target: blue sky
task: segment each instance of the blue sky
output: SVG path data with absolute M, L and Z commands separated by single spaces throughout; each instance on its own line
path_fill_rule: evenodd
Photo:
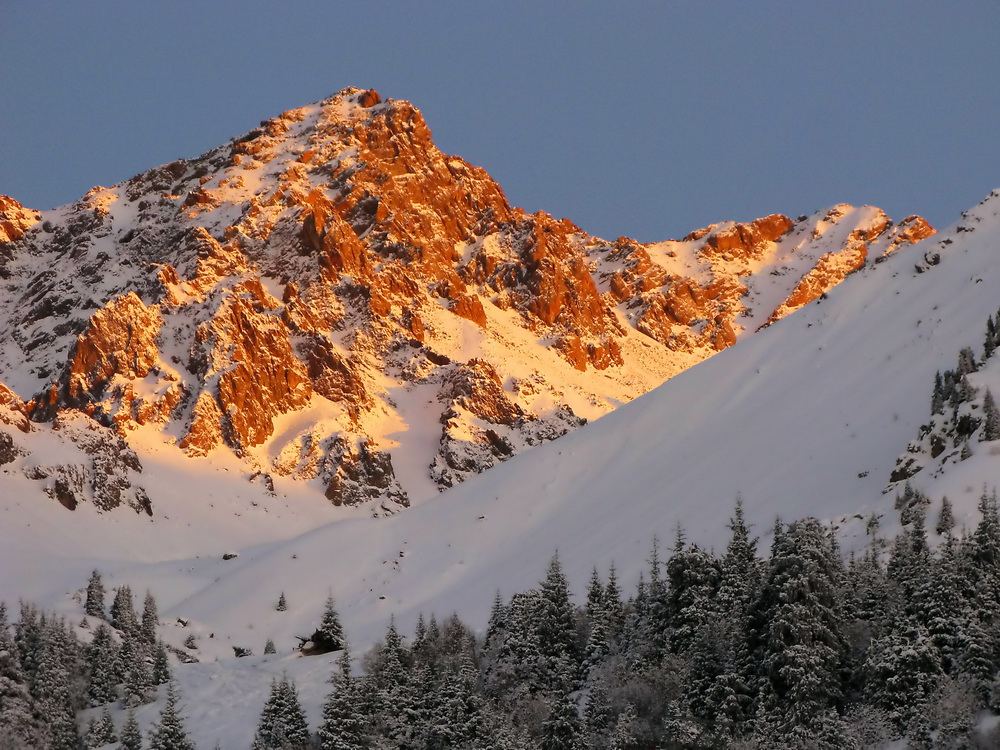
M 587 231 L 610 239 L 624 234 L 645 241 L 677 237 L 715 220 L 747 220 L 776 211 L 794 216 L 838 202 L 878 204 L 897 219 L 914 212 L 944 226 L 1000 184 L 1000 3 L 990 2 L 584 2 L 227 2 L 20 2 L 5 0 L 0 30 L 0 192 L 40 209 L 72 201 L 95 184 L 110 185 L 166 161 L 198 155 L 286 109 L 314 101 L 349 85 L 377 88 L 383 96 L 410 100 L 423 111 L 440 148 L 488 169 L 516 205 L 570 218 Z

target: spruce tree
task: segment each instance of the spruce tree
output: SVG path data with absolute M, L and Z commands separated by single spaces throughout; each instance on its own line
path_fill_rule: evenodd
M 130 707 L 127 713 L 125 721 L 123 725 L 119 742 L 119 750 L 142 750 L 142 738 L 135 713 L 135 707 Z
M 713 556 L 694 545 L 676 550 L 666 564 L 667 578 L 666 615 L 669 625 L 666 631 L 668 650 L 675 654 L 685 654 L 689 652 L 698 633 L 711 622 L 716 619 L 714 610 L 716 594 L 719 586 L 720 574 L 719 563 Z
M 616 567 L 612 561 L 609 569 L 607 585 L 605 589 L 604 609 L 610 638 L 616 641 L 620 635 L 624 620 L 624 613 L 621 592 L 618 582 Z
M 118 588 L 110 610 L 112 624 L 119 630 L 130 635 L 135 633 L 138 628 L 138 621 L 135 613 L 133 597 L 130 586 L 123 585 Z
M 99 706 L 116 700 L 115 687 L 118 683 L 118 649 L 113 639 L 111 630 L 105 623 L 101 623 L 94 632 L 94 636 L 91 642 L 85 650 L 89 679 L 87 693 L 90 706 Z
M 145 597 L 140 629 L 142 639 L 145 644 L 150 647 L 154 646 L 157 641 L 157 634 L 156 630 L 158 623 L 158 614 L 155 599 L 151 593 L 147 591 Z
M 163 641 L 157 641 L 153 661 L 151 673 L 151 681 L 153 685 L 160 685 L 168 683 L 172 680 L 172 677 L 169 665 L 169 660 L 166 645 Z
M 326 600 L 320 626 L 314 633 L 311 640 L 320 652 L 336 651 L 342 648 L 345 642 L 344 634 L 336 608 L 332 594 L 329 594 Z
M 930 640 L 926 631 L 920 627 L 901 624 L 901 628 L 881 638 L 872 644 L 866 666 L 867 681 L 866 698 L 869 703 L 887 711 L 890 720 L 898 731 L 905 732 L 911 727 L 914 720 L 924 712 L 941 674 L 941 665 L 938 651 Z
M 598 748 L 606 746 L 606 738 L 612 726 L 612 711 L 603 679 L 595 682 L 590 688 L 584 713 L 584 728 L 587 739 L 591 747 Z
M 549 715 L 542 724 L 542 735 L 540 745 L 540 750 L 578 750 L 581 742 L 581 735 L 576 705 L 568 694 L 564 694 L 552 702 Z
M 539 649 L 545 661 L 541 676 L 544 689 L 568 692 L 574 688 L 580 661 L 579 649 L 577 643 L 574 611 L 570 601 L 567 581 L 564 575 L 557 554 L 550 561 L 545 578 L 541 583 L 536 625 Z
M 483 645 L 484 651 L 488 651 L 497 644 L 498 640 L 507 628 L 508 610 L 501 593 L 497 588 L 494 598 L 489 617 Z
M 759 667 L 762 676 L 759 718 L 777 735 L 787 734 L 798 728 L 806 732 L 822 728 L 829 711 L 837 707 L 842 697 L 841 673 L 846 653 L 846 642 L 843 630 L 841 605 L 836 584 L 840 562 L 834 558 L 826 532 L 816 519 L 809 518 L 790 524 L 787 531 L 777 537 L 767 576 L 752 619 Z
M 264 655 L 271 655 L 276 653 L 275 645 L 273 639 L 268 638 L 265 644 L 263 651 Z
M 28 688 L 27 679 L 20 662 L 14 640 L 9 629 L 5 606 L 0 602 L 0 747 L 4 747 L 5 743 L 13 747 L 23 746 L 27 748 L 51 746 L 51 738 L 46 728 L 34 711 L 34 702 Z
M 276 611 L 282 612 L 287 610 L 287 603 L 286 598 L 284 592 L 281 592 L 276 606 Z
M 116 741 L 117 737 L 114 730 L 114 723 L 106 705 L 100 715 L 92 720 L 88 726 L 85 739 L 88 748 L 99 748 Z
M 345 647 L 338 658 L 338 670 L 332 678 L 332 689 L 323 706 L 322 721 L 317 733 L 320 750 L 362 750 L 365 746 L 365 718 L 360 709 L 356 684 L 351 675 L 349 650 Z
M 591 577 L 588 586 L 587 595 L 586 612 L 588 619 L 591 623 L 595 620 L 604 616 L 605 594 L 605 590 L 600 578 L 596 567 L 593 567 Z
M 457 671 L 450 672 L 441 679 L 433 692 L 428 710 L 425 736 L 428 747 L 466 747 L 485 737 L 481 701 L 474 691 L 475 679 L 475 668 L 467 658 L 464 666 Z
M 635 706 L 631 703 L 627 703 L 624 709 L 619 715 L 610 736 L 609 750 L 634 750 L 637 746 L 636 726 L 638 718 Z
M 123 705 L 126 707 L 144 704 L 149 702 L 152 696 L 153 679 L 151 667 L 144 654 L 141 650 L 136 654 L 130 663 L 124 685 Z
M 304 715 L 294 684 L 284 674 L 281 680 L 272 681 L 270 693 L 261 714 L 253 743 L 253 750 L 304 750 L 308 746 L 309 738 Z
M 975 361 L 975 356 L 973 350 L 969 347 L 963 347 L 960 351 L 958 357 L 958 364 L 956 370 L 959 376 L 963 376 L 977 371 L 978 367 Z
M 42 638 L 42 632 L 45 626 L 45 618 L 32 603 L 21 601 L 20 606 L 20 618 L 16 625 L 14 638 L 20 664 L 28 684 L 33 686 L 43 645 Z
M 177 705 L 178 697 L 174 683 L 169 683 L 166 703 L 161 713 L 159 722 L 154 724 L 150 736 L 149 750 L 195 750 L 195 746 L 188 737 L 183 727 L 183 722 Z M 123 744 L 125 733 L 123 729 Z
M 32 689 L 40 714 L 44 716 L 51 739 L 51 750 L 77 750 L 81 741 L 75 719 L 71 682 L 72 678 L 71 663 L 67 658 L 68 653 L 66 632 L 61 623 L 54 621 L 48 624 L 42 635 L 42 646 L 35 679 Z
M 105 595 L 105 591 L 100 573 L 95 569 L 92 573 L 89 580 L 86 594 L 85 609 L 85 613 L 90 616 L 99 617 L 104 618 Z
M 955 526 L 955 521 L 952 504 L 945 495 L 942 499 L 942 505 L 938 521 L 935 528 L 936 533 L 940 535 L 951 535 Z
M 943 380 L 939 370 L 936 374 L 932 393 L 931 414 L 934 415 L 942 414 L 946 397 Z
M 984 424 L 981 436 L 981 441 L 991 441 L 1000 440 L 1000 413 L 990 390 L 987 388 L 984 396 L 983 405 Z

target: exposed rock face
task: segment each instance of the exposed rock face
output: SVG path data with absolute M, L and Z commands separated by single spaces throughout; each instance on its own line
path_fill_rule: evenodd
M 918 216 L 894 226 L 878 209 L 843 206 L 795 220 L 777 214 L 744 224 L 714 224 L 678 241 L 643 245 L 623 237 L 611 243 L 585 234 L 570 221 L 514 208 L 485 170 L 438 151 L 420 112 L 406 101 L 383 100 L 375 91 L 347 89 L 326 100 L 285 113 L 197 159 L 171 162 L 110 188 L 95 188 L 77 202 L 41 216 L 0 197 L 0 271 L 8 293 L 0 302 L 0 378 L 19 386 L 6 419 L 56 420 L 69 409 L 82 410 L 126 440 L 139 427 L 158 429 L 192 457 L 229 449 L 247 460 L 248 471 L 311 481 L 336 504 L 370 503 L 377 513 L 407 505 L 408 495 L 392 467 L 396 451 L 422 450 L 406 437 L 420 419 L 442 425 L 440 441 L 417 460 L 443 488 L 543 440 L 558 437 L 820 295 L 861 265 L 933 232 Z M 98 498 L 86 469 L 50 479 L 53 493 L 71 506 L 88 486 L 101 506 L 143 503 L 113 481 Z
M 19 396 L 8 388 L 5 384 L 0 383 L 0 423 L 12 426 L 24 433 L 31 432 L 31 423 L 29 419 L 26 406 Z
M 13 199 L 4 195 L 0 195 L 0 259 L 3 253 L 2 245 L 20 238 L 29 229 L 40 220 L 40 212 L 26 208 Z
M 395 506 L 405 506 L 409 504 L 407 496 L 396 479 L 390 455 L 372 448 L 369 441 L 361 440 L 355 445 L 351 445 L 341 438 L 334 442 L 335 469 L 327 484 L 326 497 L 336 505 L 357 505 L 371 501 L 379 501 L 383 512 L 392 512 Z
M 5 463 L 9 463 L 19 457 L 26 457 L 21 471 L 27 478 L 41 482 L 45 493 L 68 509 L 75 510 L 81 503 L 90 502 L 101 511 L 109 511 L 124 505 L 153 516 L 152 504 L 144 488 L 134 483 L 142 468 L 137 455 L 114 430 L 101 425 L 79 411 L 67 410 L 58 412 L 50 428 L 63 438 L 71 449 L 66 451 L 66 461 L 58 463 L 37 462 L 28 451 L 14 447 L 13 453 Z M 0 454 L 6 441 L 0 439 Z

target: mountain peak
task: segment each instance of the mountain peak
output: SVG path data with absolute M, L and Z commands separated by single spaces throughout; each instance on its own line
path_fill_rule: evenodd
M 110 188 L 94 188 L 75 203 L 38 215 L 12 202 L 0 204 L 11 230 L 0 244 L 0 271 L 14 292 L 0 302 L 0 332 L 9 343 L 0 353 L 0 379 L 22 398 L 35 420 L 51 421 L 63 410 L 80 410 L 124 438 L 149 433 L 195 457 L 227 451 L 243 459 L 249 474 L 306 480 L 337 504 L 372 503 L 375 512 L 389 512 L 603 414 L 826 292 L 853 270 L 933 231 L 925 225 L 894 224 L 878 209 L 842 205 L 796 220 L 777 214 L 747 223 L 717 223 L 682 240 L 645 245 L 623 237 L 612 243 L 588 235 L 568 220 L 514 208 L 487 171 L 439 151 L 419 110 L 405 100 L 384 100 L 373 90 L 349 88 L 319 102 L 288 111 L 196 158 L 166 163 Z

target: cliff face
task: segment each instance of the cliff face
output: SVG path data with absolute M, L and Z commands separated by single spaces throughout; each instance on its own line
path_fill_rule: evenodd
M 194 457 L 230 450 L 245 459 L 248 477 L 289 476 L 316 483 L 335 504 L 371 503 L 373 512 L 391 512 L 432 487 L 445 488 L 543 440 L 556 438 L 821 295 L 852 271 L 934 231 L 918 216 L 895 225 L 878 208 L 842 206 L 795 220 L 777 214 L 745 224 L 714 224 L 681 240 L 643 245 L 623 237 L 611 243 L 588 235 L 569 221 L 512 207 L 486 171 L 438 151 L 419 111 L 406 101 L 382 101 L 376 92 L 348 88 L 327 100 L 285 113 L 197 159 L 172 162 L 110 188 L 95 188 L 75 203 L 40 215 L 0 196 L 0 276 L 7 291 L 0 304 L 0 378 L 21 413 L 47 423 L 80 412 L 127 443 L 136 429 L 157 432 Z M 121 501 L 145 509 L 132 494 Z

